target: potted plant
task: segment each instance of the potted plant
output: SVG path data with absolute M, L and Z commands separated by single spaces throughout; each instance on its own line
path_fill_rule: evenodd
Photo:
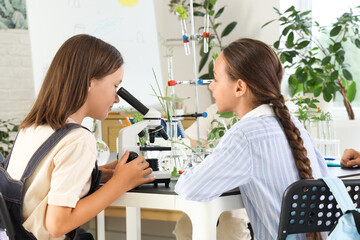
M 344 105 L 350 120 L 355 119 L 354 113 L 351 104 L 355 97 L 356 93 L 356 84 L 349 69 L 350 65 L 346 61 L 346 53 L 347 49 L 346 44 L 352 44 L 360 49 L 360 41 L 359 26 L 360 22 L 359 13 L 354 13 L 352 9 L 338 17 L 336 21 L 327 27 L 312 21 L 311 15 L 311 11 L 299 12 L 293 6 L 281 13 L 278 9 L 274 8 L 279 17 L 263 25 L 263 27 L 272 22 L 278 20 L 283 29 L 278 40 L 273 44 L 274 48 L 278 50 L 279 57 L 285 68 L 294 70 L 288 80 L 289 84 L 290 96 L 300 92 L 307 93 L 313 93 L 316 98 L 322 93 L 324 100 L 328 102 L 335 98 L 335 94 L 339 92 L 343 98 Z M 318 29 L 319 35 L 317 38 L 312 32 L 313 28 Z M 356 10 L 360 9 L 357 6 Z

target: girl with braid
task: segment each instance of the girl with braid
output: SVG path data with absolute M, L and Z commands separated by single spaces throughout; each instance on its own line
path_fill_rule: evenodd
M 257 240 L 277 239 L 277 235 L 282 197 L 283 193 L 288 186 L 299 179 L 310 179 L 328 176 L 327 166 L 323 158 L 316 148 L 314 142 L 298 120 L 290 115 L 280 90 L 283 68 L 275 52 L 265 43 L 251 39 L 240 39 L 227 46 L 216 60 L 214 68 L 214 79 L 209 87 L 215 99 L 219 112 L 234 112 L 242 119 L 227 131 L 214 151 L 198 166 L 185 171 L 176 184 L 175 191 L 186 199 L 198 201 L 210 201 L 223 193 L 236 187 L 240 189 L 242 198 Z M 320 234 L 314 233 L 306 236 L 299 234 L 295 239 L 321 239 Z

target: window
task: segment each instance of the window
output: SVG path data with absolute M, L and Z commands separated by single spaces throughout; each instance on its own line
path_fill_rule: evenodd
M 312 15 L 313 21 L 317 21 L 321 26 L 328 26 L 333 22 L 345 12 L 349 12 L 350 8 L 354 8 L 360 5 L 360 0 L 345 0 L 341 1 L 337 0 L 280 0 L 280 11 L 283 12 L 291 6 L 295 6 L 296 9 L 301 11 L 312 10 Z M 360 49 L 356 48 L 353 44 L 349 43 L 345 48 L 347 48 L 345 59 L 346 59 L 346 63 L 350 64 L 351 67 L 349 69 L 353 75 L 353 79 L 356 83 L 357 87 L 357 92 L 356 96 L 354 100 L 351 104 L 353 108 L 356 118 L 360 118 Z M 347 113 L 343 104 L 343 98 L 337 93 L 334 104 L 332 115 L 334 119 L 347 119 Z M 287 89 L 287 80 L 284 79 L 283 84 L 282 89 Z M 318 32 L 313 28 L 313 33 L 315 36 Z
M 312 3 L 312 14 L 313 20 L 317 21 L 320 25 L 325 26 L 329 25 L 336 20 L 337 17 L 341 16 L 344 12 L 349 12 L 350 8 L 354 8 L 360 5 L 359 0 L 348 0 L 344 1 L 332 0 L 313 0 Z M 360 49 L 356 48 L 353 43 L 349 43 L 345 45 L 346 53 L 345 60 L 346 58 L 346 63 L 350 64 L 351 67 L 349 69 L 353 75 L 353 79 L 356 83 L 357 87 L 357 93 L 356 97 L 352 103 L 352 107 L 360 107 L 360 69 L 359 65 L 360 61 Z M 335 107 L 343 107 L 342 97 L 338 92 L 334 104 Z M 315 35 L 319 32 L 314 29 L 313 34 Z M 326 5 L 326 10 L 324 9 Z

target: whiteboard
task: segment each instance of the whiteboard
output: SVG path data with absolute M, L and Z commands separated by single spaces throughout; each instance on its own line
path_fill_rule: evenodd
M 32 56 L 35 96 L 39 92 L 43 79 L 56 52 L 62 44 L 64 42 L 73 35 L 84 33 L 97 37 L 115 46 L 122 54 L 125 62 L 124 66 L 125 72 L 122 86 L 147 106 L 158 105 L 158 100 L 153 94 L 151 86 L 157 86 L 151 69 L 154 69 L 160 86 L 163 88 L 157 29 L 156 24 L 153 0 L 32 0 L 27 2 L 27 9 Z M 120 103 L 116 105 L 128 108 L 130 106 L 120 98 Z

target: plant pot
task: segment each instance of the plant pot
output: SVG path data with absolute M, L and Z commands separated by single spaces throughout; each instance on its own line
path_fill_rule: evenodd
M 360 119 L 353 120 L 349 120 L 348 119 L 344 120 L 335 120 L 335 138 L 340 140 L 340 155 L 341 157 L 345 149 L 349 148 L 353 148 L 359 151 L 360 149 Z

